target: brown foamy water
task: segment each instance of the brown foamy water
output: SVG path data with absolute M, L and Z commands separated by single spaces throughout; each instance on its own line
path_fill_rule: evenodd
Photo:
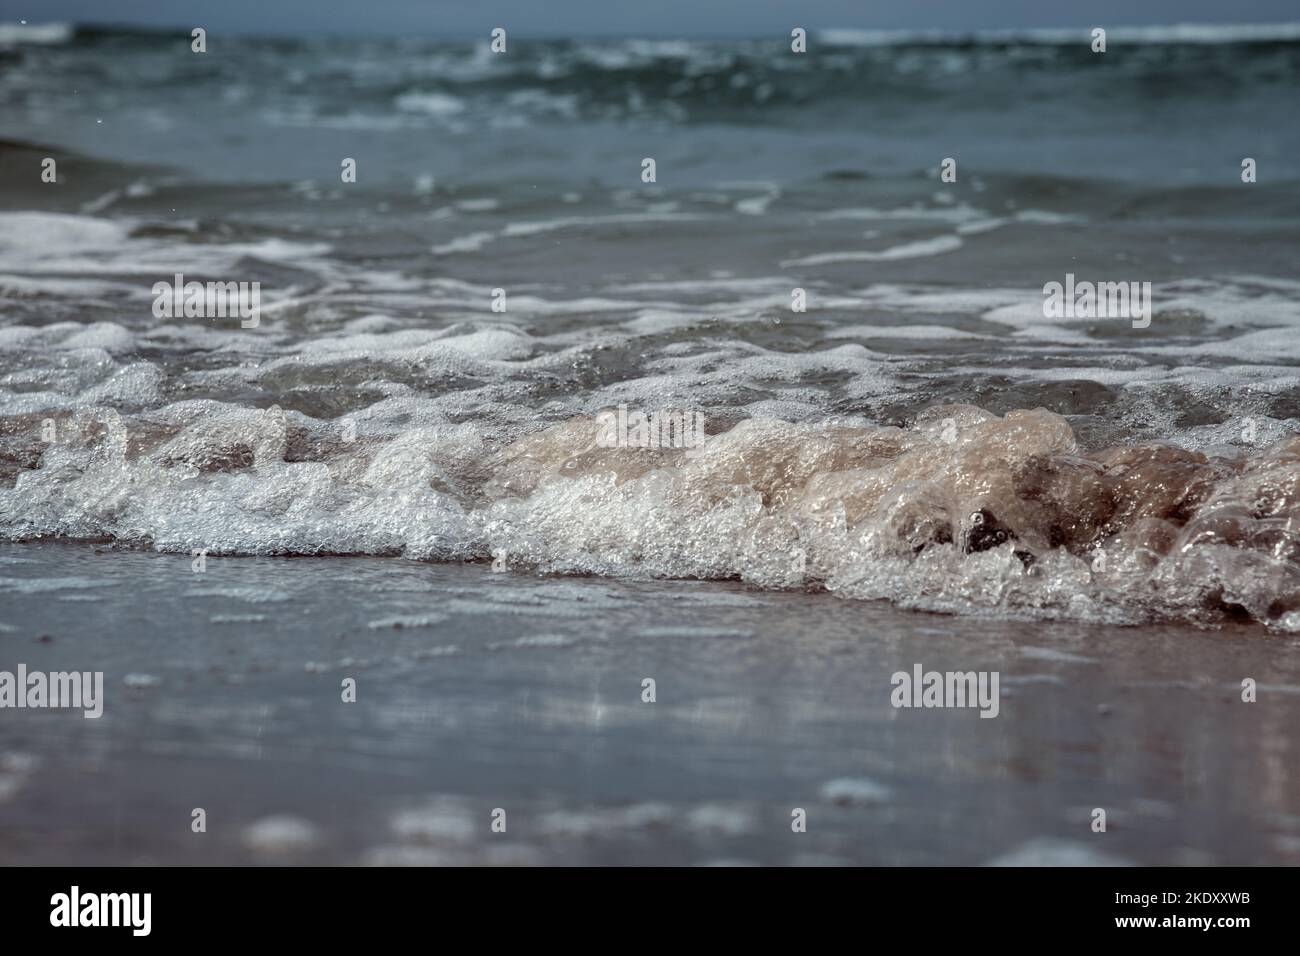
M 764 589 L 810 589 L 936 611 L 1042 617 L 1120 624 L 1182 622 L 1211 627 L 1239 618 L 1294 632 L 1300 625 L 1300 437 L 1254 451 L 1147 443 L 1090 450 L 1080 446 L 1065 418 L 1042 409 L 993 414 L 967 405 L 927 409 L 909 428 L 746 419 L 715 432 L 696 448 L 602 447 L 598 418 L 580 416 L 510 441 L 489 441 L 470 425 L 407 429 L 388 436 L 343 440 L 328 425 L 276 410 L 156 421 L 79 414 L 56 422 L 64 441 L 43 447 L 37 419 L 6 421 L 10 489 L 4 518 L 15 537 L 107 537 L 173 551 L 203 549 L 222 554 L 399 554 L 422 560 L 493 560 L 499 568 L 646 578 L 736 579 Z

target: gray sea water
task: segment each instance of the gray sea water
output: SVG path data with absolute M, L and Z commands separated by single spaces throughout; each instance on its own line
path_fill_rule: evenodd
M 103 720 L 5 710 L 0 730 L 0 858 L 8 862 L 671 862 L 676 863 L 1295 862 L 1300 794 L 1294 775 L 1295 635 L 1300 633 L 1300 132 L 1300 28 L 1114 29 L 1106 54 L 1092 53 L 1086 32 L 960 36 L 826 33 L 793 55 L 786 39 L 517 41 L 495 56 L 484 41 L 210 38 L 204 55 L 184 35 L 6 25 L 0 43 L 0 664 L 104 670 L 111 693 Z M 897 711 L 888 704 L 889 674 L 919 662 L 943 670 L 1002 670 L 1003 713 Z M 709 438 L 700 449 L 603 448 L 597 416 L 617 407 L 700 412 Z M 1045 283 L 1150 282 L 1151 320 L 1044 315 Z M 156 282 L 259 282 L 260 319 L 156 313 Z M 1092 834 L 1088 813 L 1109 806 L 1113 832 Z M 189 832 L 192 808 L 209 810 L 209 833 Z M 790 833 L 791 808 L 809 810 L 808 833 Z M 507 836 L 486 829 L 496 807 L 508 811 Z M 1264 688 L 1253 705 L 1238 699 L 1247 676 Z M 339 700 L 342 677 L 358 679 L 357 703 Z M 642 678 L 658 680 L 658 702 L 640 701 Z
M 1239 626 L 1222 633 L 977 620 L 707 582 L 635 583 L 494 573 L 488 568 L 361 558 L 223 558 L 196 574 L 188 557 L 74 544 L 7 545 L 0 554 L 4 657 L 47 672 L 73 668 L 105 671 L 104 716 L 94 721 L 66 711 L 5 711 L 0 726 L 0 861 L 10 864 L 280 863 L 411 864 L 1125 865 L 1289 864 L 1300 858 L 1300 817 L 1294 775 L 1300 680 L 1295 638 L 1265 638 Z M 983 720 L 975 710 L 900 710 L 890 706 L 891 673 L 925 668 L 1000 671 L 1000 714 Z M 1240 702 L 1241 677 L 1258 681 L 1258 703 Z M 356 703 L 342 703 L 343 678 L 356 680 Z M 1107 832 L 1091 831 L 1095 808 L 1107 809 Z M 193 809 L 206 811 L 206 833 L 191 832 Z M 791 832 L 794 810 L 806 812 L 807 832 Z M 655 679 L 655 703 L 642 702 L 644 678 Z M 490 829 L 496 809 L 505 810 L 505 833 Z

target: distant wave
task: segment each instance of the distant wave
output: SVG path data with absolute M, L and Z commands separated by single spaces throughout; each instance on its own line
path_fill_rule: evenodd
M 0 46 L 23 44 L 54 45 L 68 42 L 76 32 L 75 25 L 58 22 L 35 24 L 0 22 Z
M 922 31 L 894 30 L 888 31 L 833 28 L 820 31 L 815 35 L 824 44 L 840 46 L 880 46 L 1002 44 L 1030 44 L 1057 45 L 1084 42 L 1090 37 L 1091 27 L 1055 28 L 987 30 L 966 32 L 933 30 Z M 1127 43 L 1206 44 L 1262 43 L 1287 43 L 1300 41 L 1300 22 L 1271 24 L 1187 24 L 1107 27 L 1107 38 Z
M 783 31 L 761 38 L 718 40 L 651 40 L 631 38 L 531 39 L 519 43 L 507 58 L 493 58 L 482 39 L 290 37 L 242 37 L 240 58 L 211 58 L 200 75 L 189 71 L 193 61 L 174 57 L 157 64 L 163 75 L 139 68 L 134 58 L 170 46 L 188 47 L 188 29 L 145 31 L 128 27 L 55 24 L 0 27 L 0 44 L 11 51 L 13 81 L 0 95 L 9 128 L 20 128 L 23 115 L 46 127 L 49 103 L 41 81 L 52 69 L 72 77 L 84 72 L 78 106 L 96 117 L 139 94 L 161 103 L 183 94 L 248 105 L 268 125 L 387 131 L 436 127 L 463 135 L 485 116 L 492 128 L 549 128 L 558 123 L 640 121 L 824 129 L 850 110 L 874 103 L 887 113 L 905 102 L 911 111 L 936 110 L 929 128 L 983 113 L 996 104 L 1027 112 L 1063 97 L 1107 103 L 1110 110 L 1175 100 L 1219 105 L 1237 89 L 1251 89 L 1251 101 L 1282 112 L 1293 103 L 1300 67 L 1293 45 L 1300 40 L 1300 23 L 1268 25 L 1195 25 L 1113 28 L 1110 40 L 1138 52 L 1097 71 L 1087 29 L 958 33 L 830 30 L 815 35 L 812 48 L 834 53 L 828 58 L 792 56 Z M 992 44 L 1020 44 L 1018 56 L 988 56 Z M 114 54 L 87 66 L 83 54 L 108 49 Z M 177 122 L 178 111 L 160 106 L 159 122 Z
M 970 31 L 928 30 L 874 30 L 850 28 L 828 28 L 814 33 L 816 40 L 827 45 L 849 47 L 1010 45 L 1065 45 L 1088 41 L 1092 27 L 995 29 Z M 1107 27 L 1108 38 L 1121 43 L 1165 44 L 1198 44 L 1287 43 L 1300 42 L 1300 22 L 1229 24 L 1199 23 Z M 165 35 L 188 35 L 188 28 L 179 26 L 170 28 L 108 23 L 26 23 L 0 22 L 0 45 L 57 45 L 76 39 L 93 40 L 106 37 L 147 39 Z M 529 40 L 533 46 L 602 46 L 608 43 L 635 45 L 630 51 L 640 56 L 689 58 L 694 40 L 652 40 L 631 36 L 623 38 L 540 38 Z M 269 37 L 265 38 L 292 42 L 292 37 Z M 721 41 L 748 45 L 752 40 Z M 773 42 L 785 43 L 783 35 L 773 37 Z M 622 65 L 615 56 L 613 67 Z

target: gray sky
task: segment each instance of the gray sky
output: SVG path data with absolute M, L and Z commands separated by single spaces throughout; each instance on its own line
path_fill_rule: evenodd
M 787 33 L 791 26 L 879 29 L 915 28 L 965 30 L 1052 26 L 1097 26 L 1194 22 L 1250 23 L 1300 21 L 1300 7 L 1295 0 L 1089 0 L 1087 4 L 1074 0 L 0 0 L 0 21 L 65 21 L 207 28 L 248 33 L 358 33 L 478 36 L 499 25 L 521 35 L 586 35 L 707 36 Z

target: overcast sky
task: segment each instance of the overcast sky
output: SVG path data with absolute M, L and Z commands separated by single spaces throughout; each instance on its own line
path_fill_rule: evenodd
M 522 35 L 746 36 L 788 32 L 791 26 L 878 29 L 915 28 L 965 30 L 1053 26 L 1096 26 L 1193 22 L 1258 23 L 1300 20 L 1298 0 L 958 0 L 0 0 L 0 21 L 115 23 L 204 28 L 249 33 L 361 33 L 478 36 L 499 25 Z

